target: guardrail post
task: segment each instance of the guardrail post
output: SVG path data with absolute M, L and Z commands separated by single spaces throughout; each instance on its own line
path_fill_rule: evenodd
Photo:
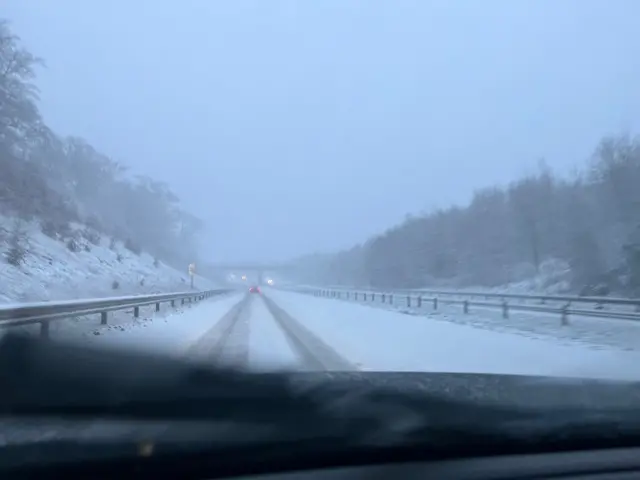
M 438 310 L 438 299 L 439 298 L 435 297 L 433 299 L 433 310 Z
M 422 307 L 422 297 L 419 295 L 417 298 L 417 307 L 420 308 Z
M 136 306 L 134 308 L 134 317 L 137 318 L 139 317 L 139 308 L 140 307 Z
M 410 308 L 411 306 L 411 298 L 408 294 L 407 299 L 407 307 Z
M 380 294 L 382 295 L 382 303 L 385 303 L 386 301 L 386 294 L 382 293 L 384 294 Z
M 468 300 L 464 300 L 463 305 L 463 311 L 466 315 L 467 314 L 469 313 L 469 304 Z
M 508 319 L 509 317 L 508 303 L 504 300 L 502 302 L 502 315 L 503 319 Z
M 346 296 L 346 299 L 349 300 L 349 292 L 347 292 L 349 291 L 345 292 Z
M 175 308 L 175 301 L 173 298 L 171 301 L 171 307 L 174 308 Z
M 561 325 L 565 326 L 569 324 L 568 319 L 569 311 L 568 313 L 570 303 L 566 303 L 568 304 L 564 304 L 561 308 Z
M 50 328 L 49 330 L 50 323 L 47 319 L 47 321 L 42 321 L 41 323 L 40 334 L 42 338 L 49 338 L 49 336 Z
M 184 305 L 185 303 L 185 298 L 182 298 L 181 301 L 181 305 Z
M 393 294 L 390 294 L 389 297 L 389 303 L 392 304 L 393 304 Z
M 358 292 L 354 292 L 354 300 L 357 301 L 358 299 Z
M 101 313 L 101 325 L 106 325 L 107 323 L 107 313 L 108 312 L 104 311 L 102 312 Z
M 372 302 L 375 301 L 375 293 L 371 293 L 371 300 Z M 365 299 L 366 301 L 366 298 Z
M 155 311 L 158 312 L 160 311 L 160 303 L 158 303 L 160 302 L 156 303 L 156 306 Z
M 367 294 L 365 291 L 363 294 L 364 301 L 366 302 L 367 300 Z

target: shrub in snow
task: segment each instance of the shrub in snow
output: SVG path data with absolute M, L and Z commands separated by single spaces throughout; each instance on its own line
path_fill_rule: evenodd
M 41 231 L 50 238 L 57 239 L 58 235 L 58 234 L 55 223 L 54 222 L 49 220 L 46 220 L 41 222 L 40 227 L 41 225 Z
M 154 261 L 153 263 L 154 267 L 158 268 L 159 266 L 159 261 L 157 257 L 155 259 L 154 257 Z
M 118 253 L 116 257 L 116 258 L 118 262 L 122 262 L 123 261 L 123 257 L 122 254 Z
M 112 250 L 114 250 L 116 249 L 116 245 L 117 243 L 116 239 L 112 237 L 110 240 L 109 244 L 109 248 Z
M 117 280 L 114 280 L 112 283 L 112 289 L 115 290 L 119 289 L 120 284 L 119 283 Z
M 8 263 L 17 267 L 21 265 L 26 257 L 27 249 L 27 237 L 21 223 L 18 219 L 13 226 L 9 240 L 9 249 L 6 255 L 6 259 Z
M 78 252 L 79 250 L 79 246 L 77 241 L 73 238 L 69 238 L 66 243 L 67 248 L 72 252 Z

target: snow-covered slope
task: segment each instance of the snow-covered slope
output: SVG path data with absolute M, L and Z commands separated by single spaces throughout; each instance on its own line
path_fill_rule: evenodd
M 570 277 L 571 272 L 568 264 L 562 260 L 552 259 L 543 262 L 540 266 L 539 272 L 523 270 L 523 274 L 518 275 L 519 280 L 503 285 L 493 287 L 477 286 L 472 286 L 463 288 L 450 286 L 446 287 L 435 285 L 428 285 L 423 288 L 428 289 L 442 289 L 479 292 L 498 293 L 540 295 L 547 295 L 566 294 L 571 292 L 570 285 Z M 529 266 L 531 270 L 534 267 Z
M 37 222 L 24 224 L 23 228 L 27 239 L 26 254 L 23 264 L 17 267 L 8 263 L 6 257 L 9 248 L 8 241 L 13 220 L 0 215 L 0 303 L 54 300 L 150 293 L 156 293 L 189 290 L 190 282 L 186 264 L 183 273 L 160 262 L 154 262 L 154 258 L 144 252 L 138 255 L 125 248 L 120 241 L 111 246 L 111 239 L 100 237 L 97 245 L 79 237 L 77 251 L 71 251 L 65 242 L 51 238 L 43 234 Z M 196 275 L 194 282 L 196 288 L 216 288 L 214 283 Z M 73 230 L 80 231 L 85 227 L 79 225 L 72 225 Z

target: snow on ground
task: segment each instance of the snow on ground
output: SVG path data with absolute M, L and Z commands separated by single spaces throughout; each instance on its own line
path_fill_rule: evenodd
M 289 344 L 283 331 L 275 321 L 268 310 L 262 298 L 254 298 L 251 309 L 249 344 L 249 368 L 253 370 L 272 370 L 295 369 L 299 363 L 298 359 Z
M 598 318 L 573 315 L 569 316 L 569 325 L 562 326 L 560 322 L 560 315 L 556 313 L 538 313 L 511 311 L 508 319 L 503 319 L 500 310 L 478 307 L 471 307 L 469 316 L 460 314 L 462 307 L 449 305 L 443 307 L 438 315 L 449 321 L 495 331 L 508 332 L 531 338 L 553 339 L 566 345 L 583 344 L 595 349 L 619 351 L 623 350 L 640 352 L 640 325 L 635 321 L 610 318 Z
M 144 351 L 165 353 L 174 356 L 183 355 L 190 346 L 203 335 L 231 309 L 242 298 L 239 293 L 211 298 L 164 316 L 159 315 L 146 322 L 140 322 L 129 325 L 125 328 L 115 328 L 103 327 L 100 331 L 101 335 L 84 335 L 74 339 L 86 345 L 93 345 L 134 349 Z
M 526 312 L 511 308 L 508 319 L 504 319 L 500 308 L 483 307 L 470 305 L 468 314 L 464 315 L 462 305 L 447 304 L 444 298 L 440 299 L 437 312 L 433 310 L 433 303 L 430 298 L 423 299 L 423 306 L 419 309 L 414 306 L 407 309 L 404 296 L 396 295 L 394 305 L 381 302 L 381 295 L 376 295 L 375 302 L 367 301 L 367 306 L 428 317 L 488 330 L 510 333 L 536 339 L 548 339 L 567 345 L 581 344 L 597 349 L 640 351 L 640 324 L 630 320 L 569 315 L 569 325 L 562 326 L 559 313 Z M 360 303 L 365 304 L 361 299 Z
M 186 291 L 190 290 L 190 280 L 187 267 L 181 272 L 161 262 L 155 262 L 153 257 L 144 252 L 138 255 L 126 249 L 121 242 L 116 242 L 112 249 L 108 238 L 100 237 L 97 246 L 81 238 L 78 251 L 72 252 L 64 242 L 52 238 L 42 233 L 38 222 L 23 224 L 28 240 L 28 250 L 23 264 L 19 268 L 9 264 L 4 257 L 8 247 L 6 243 L 0 242 L 0 304 L 102 297 Z M 51 325 L 52 335 L 57 336 L 95 331 L 100 316 L 94 316 L 54 321 Z M 149 321 L 149 313 L 153 312 L 153 306 L 141 309 L 142 319 L 134 319 L 131 311 L 117 311 L 109 314 L 110 326 L 128 324 L 143 324 Z M 194 280 L 194 288 L 199 289 L 221 288 L 209 280 L 196 276 Z M 0 240 L 3 234 L 6 239 L 12 223 L 11 219 L 0 216 Z M 171 313 L 167 304 L 162 304 L 162 313 Z M 71 225 L 76 232 L 84 229 L 83 225 Z M 35 326 L 24 328 L 28 331 L 36 330 Z M 0 335 L 4 334 L 7 330 L 1 330 Z
M 286 311 L 301 322 L 353 363 L 360 364 L 363 370 L 431 371 L 516 374 L 634 379 L 640 379 L 640 352 L 598 350 L 585 345 L 565 345 L 551 338 L 527 338 L 512 333 L 487 330 L 434 317 L 413 316 L 359 304 L 314 297 L 305 294 L 268 290 L 268 294 Z
M 570 268 L 566 262 L 558 259 L 550 259 L 545 261 L 540 265 L 539 272 L 526 272 L 532 270 L 534 266 L 523 266 L 521 274 L 515 274 L 521 279 L 506 284 L 493 287 L 479 286 L 473 286 L 462 288 L 444 288 L 432 285 L 425 286 L 423 289 L 430 290 L 455 290 L 473 292 L 501 293 L 516 294 L 537 294 L 542 295 L 567 294 L 570 290 Z M 456 284 L 455 280 L 450 283 Z
M 24 225 L 29 241 L 28 251 L 23 265 L 19 267 L 12 266 L 3 258 L 0 259 L 0 303 L 74 299 L 148 293 L 158 293 L 189 290 L 190 282 L 186 264 L 183 273 L 161 262 L 155 267 L 153 257 L 145 253 L 137 255 L 126 249 L 121 242 L 117 242 L 113 250 L 109 248 L 110 240 L 101 236 L 99 245 L 83 242 L 78 252 L 71 252 L 64 242 L 49 237 L 41 232 L 39 225 L 34 222 Z M 213 283 L 201 277 L 195 276 L 195 287 L 203 289 L 216 287 Z M 0 229 L 5 228 L 5 238 L 13 220 L 0 216 Z M 6 243 L 0 243 L 0 256 L 4 257 L 7 247 Z M 84 227 L 72 224 L 73 229 L 79 230 Z M 89 251 L 85 251 L 85 244 Z
M 359 303 L 319 298 L 303 294 L 265 289 L 266 293 L 281 307 L 339 353 L 362 370 L 489 373 L 606 378 L 640 380 L 640 351 L 604 350 L 588 345 L 542 336 L 531 338 L 505 330 L 478 328 L 476 314 L 450 313 L 430 316 L 411 315 Z M 205 301 L 167 315 L 154 315 L 150 321 L 129 324 L 125 327 L 95 327 L 101 335 L 79 335 L 75 337 L 85 343 L 157 351 L 180 356 L 231 309 L 244 293 L 235 293 L 219 298 Z M 269 313 L 262 299 L 255 297 L 252 302 L 249 331 L 249 368 L 261 370 L 299 369 L 300 365 L 285 336 Z

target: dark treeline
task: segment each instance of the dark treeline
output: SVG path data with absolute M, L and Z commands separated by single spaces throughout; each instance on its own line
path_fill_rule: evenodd
M 457 206 L 408 219 L 403 223 L 350 250 L 334 255 L 310 256 L 299 260 L 301 281 L 346 284 L 377 287 L 468 286 L 497 286 L 535 275 L 548 260 L 560 261 L 568 266 L 570 286 L 577 291 L 597 285 L 606 290 L 638 294 L 640 285 L 640 141 L 627 135 L 602 139 L 590 162 L 571 179 L 559 178 L 542 163 L 537 173 L 520 179 L 503 188 L 491 187 L 476 192 L 468 207 Z
M 28 220 L 39 220 L 44 233 L 65 240 L 74 233 L 70 226 L 72 222 L 84 223 L 91 230 L 111 237 L 112 241 L 120 241 L 134 251 L 144 250 L 170 263 L 179 264 L 182 268 L 188 261 L 193 261 L 196 253 L 196 236 L 203 226 L 200 220 L 181 209 L 179 200 L 166 184 L 147 177 L 130 178 L 125 167 L 97 150 L 86 141 L 76 137 L 63 138 L 53 132 L 45 123 L 40 113 L 38 103 L 38 90 L 35 84 L 37 69 L 43 62 L 23 47 L 7 21 L 0 20 L 0 212 L 7 216 Z

